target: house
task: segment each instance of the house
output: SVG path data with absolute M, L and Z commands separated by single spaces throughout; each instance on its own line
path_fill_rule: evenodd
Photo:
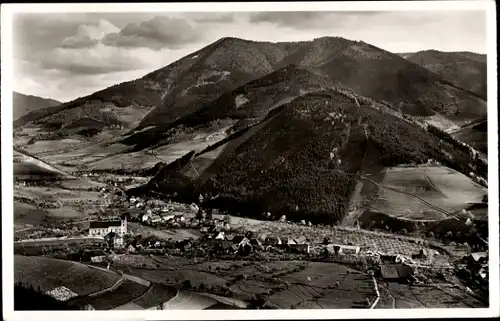
M 380 260 L 383 262 L 390 262 L 392 263 L 396 261 L 397 255 L 393 254 L 383 254 L 381 255 L 380 256 Z
M 479 270 L 478 274 L 482 279 L 487 280 L 488 278 L 488 268 L 483 267 Z
M 302 244 L 306 242 L 307 240 L 305 236 L 301 236 L 295 239 L 296 244 Z
M 131 253 L 135 253 L 136 252 L 136 248 L 131 244 L 127 247 L 127 252 Z
M 282 243 L 281 239 L 278 237 L 267 237 L 264 243 L 266 245 L 274 246 L 281 245 Z
M 239 246 L 246 244 L 250 242 L 249 239 L 242 235 L 235 235 L 233 239 L 233 244 L 237 244 Z
M 219 232 L 215 238 L 217 240 L 224 240 L 224 232 Z
M 200 223 L 199 220 L 194 218 L 194 219 L 191 220 L 190 226 L 194 228 L 198 227 Z
M 310 245 L 306 243 L 302 243 L 300 244 L 291 244 L 290 246 L 290 250 L 294 252 L 301 253 L 310 253 Z
M 104 255 L 98 255 L 100 256 L 95 256 L 91 257 L 91 262 L 94 263 L 100 263 L 105 261 L 106 260 L 106 256 Z
M 405 281 L 412 277 L 413 272 L 412 268 L 408 265 L 402 264 L 392 264 L 388 265 L 381 265 L 381 274 L 382 278 L 386 280 L 399 281 Z
M 125 215 L 121 220 L 105 221 L 91 221 L 89 227 L 89 236 L 101 236 L 103 237 L 109 233 L 112 232 L 116 233 L 120 235 L 123 235 L 127 233 L 127 218 Z
M 281 239 L 282 245 L 288 245 L 288 246 L 293 244 L 297 244 L 293 238 L 289 237 L 284 237 L 282 238 Z
M 486 252 L 476 252 L 470 254 L 470 259 L 474 262 L 479 263 L 483 263 L 488 261 L 488 253 Z
M 238 249 L 238 253 L 243 256 L 249 255 L 252 252 L 253 248 L 250 244 L 251 243 L 248 242 L 244 243 L 240 243 Z
M 351 254 L 355 255 L 359 253 L 360 251 L 360 247 L 358 246 L 349 245 L 341 244 L 329 244 L 326 246 L 328 251 L 337 255 L 341 253 L 344 254 Z
M 233 241 L 235 236 L 231 234 L 229 235 L 225 235 L 225 239 L 228 241 L 234 242 Z

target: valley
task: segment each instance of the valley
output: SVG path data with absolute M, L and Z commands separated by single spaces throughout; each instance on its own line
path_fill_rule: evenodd
M 24 113 L 14 121 L 14 221 L 15 281 L 27 284 L 75 309 L 106 310 L 230 309 L 343 309 L 488 307 L 488 279 L 483 276 L 489 265 L 476 257 L 488 255 L 488 174 L 486 127 L 486 101 L 480 77 L 462 78 L 463 70 L 451 64 L 441 67 L 425 54 L 395 54 L 363 42 L 336 37 L 323 37 L 308 41 L 275 43 L 223 38 L 141 78 L 104 89 L 86 97 L 41 108 L 18 108 Z M 461 55 L 449 60 L 472 61 Z M 69 296 L 60 300 L 60 292 Z

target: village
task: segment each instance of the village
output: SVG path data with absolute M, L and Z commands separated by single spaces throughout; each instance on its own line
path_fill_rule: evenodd
M 79 262 L 112 270 L 117 268 L 158 269 L 158 264 L 149 265 L 148 260 L 166 260 L 174 266 L 176 261 L 211 262 L 216 266 L 222 262 L 285 262 L 328 262 L 348 266 L 388 282 L 415 284 L 433 284 L 442 277 L 452 281 L 456 274 L 467 286 L 463 291 L 488 288 L 488 256 L 486 252 L 463 248 L 451 254 L 444 248 L 430 244 L 429 240 L 363 230 L 358 226 L 352 228 L 332 227 L 313 224 L 304 220 L 297 222 L 290 221 L 283 215 L 277 217 L 268 212 L 261 213 L 259 220 L 246 219 L 206 206 L 205 200 L 217 198 L 201 194 L 197 203 L 185 204 L 160 199 L 129 196 L 118 186 L 109 182 L 106 187 L 99 188 L 100 197 L 106 201 L 108 205 L 83 221 L 63 223 L 32 233 L 27 237 L 18 236 L 15 243 L 16 254 L 27 255 L 40 255 Z M 182 282 L 172 281 L 169 286 L 183 287 Z M 220 295 L 229 295 L 221 290 Z M 402 241 L 405 246 L 397 247 Z M 253 228 L 260 225 L 267 228 Z
M 426 270 L 454 268 L 448 260 L 444 260 L 442 251 L 429 247 L 425 241 L 415 247 L 413 253 L 389 253 L 362 246 L 351 241 L 336 242 L 325 236 L 322 240 L 313 239 L 304 234 L 284 235 L 254 232 L 231 223 L 235 218 L 225 213 L 220 213 L 217 209 L 203 208 L 204 197 L 200 195 L 198 204 L 183 204 L 155 199 L 145 199 L 133 196 L 126 199 L 120 194 L 119 200 L 124 203 L 120 207 L 125 214 L 117 216 L 101 216 L 99 220 L 90 221 L 86 237 L 102 239 L 101 251 L 89 251 L 90 262 L 113 264 L 110 258 L 122 255 L 171 255 L 190 258 L 229 259 L 261 259 L 284 260 L 296 259 L 303 260 L 334 260 L 358 265 L 363 268 L 375 267 L 379 274 L 386 279 L 392 279 L 419 282 L 415 275 L 415 269 L 422 268 Z M 468 270 L 468 278 L 480 282 L 488 279 L 487 252 L 470 252 L 455 260 L 463 275 Z M 131 224 L 154 230 L 182 231 L 186 230 L 197 231 L 197 237 L 173 238 L 166 239 L 157 237 L 153 234 L 145 236 L 131 230 Z M 275 222 L 283 224 L 292 224 L 311 227 L 311 223 L 303 220 L 299 223 L 288 222 L 284 215 Z M 263 218 L 272 219 L 271 213 L 262 213 Z M 109 194 L 116 196 L 116 192 Z M 103 189 L 103 193 L 109 190 Z

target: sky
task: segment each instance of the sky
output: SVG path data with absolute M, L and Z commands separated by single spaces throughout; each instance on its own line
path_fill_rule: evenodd
M 14 90 L 22 93 L 55 99 L 64 102 L 87 95 L 115 84 L 139 78 L 150 72 L 165 66 L 223 37 L 234 37 L 259 41 L 302 41 L 327 36 L 338 36 L 353 40 L 361 40 L 386 50 L 394 52 L 411 52 L 430 49 L 446 51 L 470 51 L 480 53 L 486 53 L 486 19 L 484 11 L 417 11 L 326 12 L 311 11 L 307 12 L 214 12 L 94 13 L 18 13 L 13 18 Z

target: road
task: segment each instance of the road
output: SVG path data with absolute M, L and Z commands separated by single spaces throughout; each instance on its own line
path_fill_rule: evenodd
M 206 297 L 194 292 L 182 290 L 179 290 L 178 294 L 168 302 L 164 303 L 164 310 L 202 310 L 207 308 L 217 303 L 217 301 L 213 299 Z

